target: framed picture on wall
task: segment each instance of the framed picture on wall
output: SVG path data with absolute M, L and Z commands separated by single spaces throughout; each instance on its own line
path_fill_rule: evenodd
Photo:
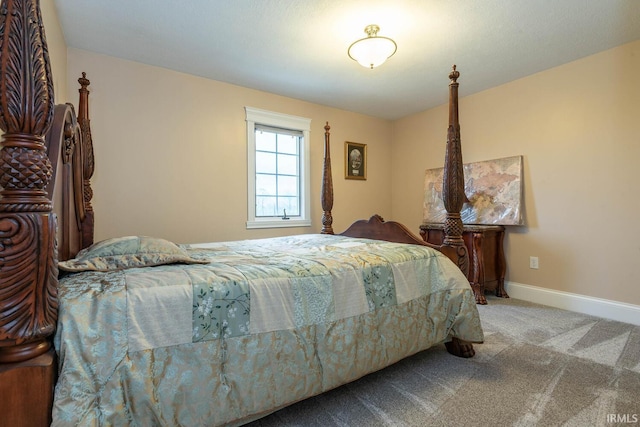
M 367 162 L 367 155 L 366 144 L 361 144 L 347 141 L 345 144 L 345 179 L 366 180 Z

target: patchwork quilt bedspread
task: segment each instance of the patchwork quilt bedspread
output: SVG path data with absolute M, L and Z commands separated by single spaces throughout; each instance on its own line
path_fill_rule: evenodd
M 53 413 L 53 425 L 209 426 L 245 423 L 291 403 L 347 383 L 433 345 L 457 337 L 472 342 L 482 342 L 483 336 L 473 293 L 464 275 L 443 255 L 427 247 L 326 235 L 300 235 L 278 238 L 193 245 L 187 248 L 193 258 L 209 261 L 205 264 L 180 264 L 72 274 L 61 279 L 59 287 L 60 311 L 55 343 L 60 363 Z

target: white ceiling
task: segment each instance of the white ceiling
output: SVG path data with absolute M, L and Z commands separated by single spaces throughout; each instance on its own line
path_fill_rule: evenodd
M 468 95 L 626 43 L 640 39 L 640 0 L 243 0 L 54 0 L 68 46 L 153 65 L 320 104 L 387 119 L 399 118 L 448 102 L 448 74 L 453 63 L 458 65 L 461 96 Z M 381 35 L 393 38 L 398 44 L 397 53 L 388 62 L 373 70 L 364 68 L 348 57 L 347 48 L 354 41 L 365 36 L 364 29 L 367 24 L 379 24 Z

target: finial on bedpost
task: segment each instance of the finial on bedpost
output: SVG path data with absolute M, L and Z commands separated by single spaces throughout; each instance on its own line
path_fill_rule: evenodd
M 330 127 L 327 121 L 324 130 L 325 129 L 324 157 L 323 174 L 322 179 L 321 202 L 323 210 L 322 221 L 322 227 L 321 234 L 334 234 L 332 226 L 333 219 L 331 210 L 333 206 L 333 192 L 332 177 L 330 153 Z
M 452 71 L 450 72 L 449 77 L 452 82 L 453 83 L 457 83 L 457 79 L 459 78 L 460 73 L 456 70 L 457 66 L 454 64 L 452 67 Z
M 54 108 L 54 94 L 46 39 L 38 0 L 3 0 L 0 9 L 0 79 L 2 83 L 0 94 L 0 128 L 5 132 L 0 142 L 3 148 L 0 152 L 0 199 L 0 363 L 23 361 L 45 353 L 51 348 L 50 337 L 54 331 L 57 318 L 57 273 L 56 222 L 46 188 L 52 175 L 52 166 L 47 154 L 44 138 L 52 123 Z
M 460 74 L 454 65 L 449 77 L 451 81 L 449 85 L 450 92 L 449 103 L 449 121 L 443 177 L 443 202 L 447 213 L 444 225 L 445 238 L 442 245 L 446 254 L 456 262 L 466 276 L 469 268 L 469 259 L 468 252 L 463 240 L 463 224 L 460 213 L 466 199 L 464 191 L 464 175 L 461 146 L 460 129 L 458 113 L 458 85 L 457 80 Z
M 80 94 L 78 108 L 78 123 L 80 127 L 82 135 L 83 177 L 83 185 L 82 192 L 83 194 L 85 215 L 82 221 L 81 240 L 81 249 L 90 246 L 93 242 L 94 220 L 94 212 L 91 203 L 93 195 L 92 189 L 90 181 L 93 175 L 95 167 L 93 145 L 90 124 L 88 103 L 89 91 L 87 88 L 91 83 L 86 77 L 86 73 L 82 71 L 82 76 L 77 80 L 81 86 L 79 90 Z
M 87 89 L 85 88 L 90 85 L 90 81 L 86 78 L 86 72 L 82 72 L 82 77 L 79 78 L 78 81 L 82 87 L 81 90 L 83 89 Z

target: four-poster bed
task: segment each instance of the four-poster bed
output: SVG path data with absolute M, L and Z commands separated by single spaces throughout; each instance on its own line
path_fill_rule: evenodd
M 323 211 L 321 234 L 241 242 L 226 242 L 186 247 L 151 238 L 127 237 L 93 244 L 93 214 L 89 181 L 93 172 L 93 153 L 88 113 L 88 80 L 82 75 L 77 119 L 72 104 L 55 106 L 47 47 L 38 0 L 3 0 L 0 7 L 0 126 L 4 132 L 0 154 L 0 411 L 3 423 L 14 426 L 49 425 L 53 408 L 53 425 L 150 422 L 169 425 L 243 423 L 291 403 L 348 382 L 443 341 L 450 353 L 467 358 L 474 354 L 470 341 L 481 342 L 482 334 L 473 294 L 463 273 L 469 266 L 459 214 L 464 198 L 457 102 L 458 71 L 450 73 L 450 108 L 444 186 L 446 240 L 435 250 L 400 224 L 376 217 L 356 222 L 337 236 L 332 227 L 333 188 L 331 177 L 329 124 L 325 128 L 325 158 L 321 199 Z M 145 335 L 145 331 L 158 332 L 158 326 L 141 316 L 161 301 L 173 303 L 184 295 L 172 293 L 166 300 L 159 292 L 146 293 L 151 275 L 168 289 L 178 286 L 166 277 L 187 276 L 189 313 L 192 317 L 182 319 L 187 328 L 170 336 Z M 208 295 L 223 276 L 244 287 L 233 304 L 227 304 L 224 321 L 214 325 L 204 314 L 212 311 Z M 270 290 L 293 289 L 285 299 L 293 304 L 288 317 L 273 317 L 274 307 L 291 308 L 277 298 L 259 306 L 263 281 Z M 193 401 L 194 393 L 188 386 L 207 377 L 205 403 Z M 305 274 L 315 277 L 320 283 L 292 286 Z M 270 272 L 271 276 L 249 280 L 258 266 Z M 170 251 L 170 260 L 156 258 L 158 244 Z M 243 313 L 236 313 L 237 301 L 248 302 Z M 111 353 L 108 358 L 93 359 L 95 353 Z M 324 301 L 322 308 L 315 308 L 316 299 Z M 244 314 L 246 323 L 233 320 Z M 171 359 L 184 359 L 185 364 L 173 363 Z M 204 278 L 199 289 L 194 278 Z M 176 404 L 181 399 L 189 411 Z M 277 258 L 281 264 L 264 263 Z M 59 268 L 69 273 L 59 277 Z

